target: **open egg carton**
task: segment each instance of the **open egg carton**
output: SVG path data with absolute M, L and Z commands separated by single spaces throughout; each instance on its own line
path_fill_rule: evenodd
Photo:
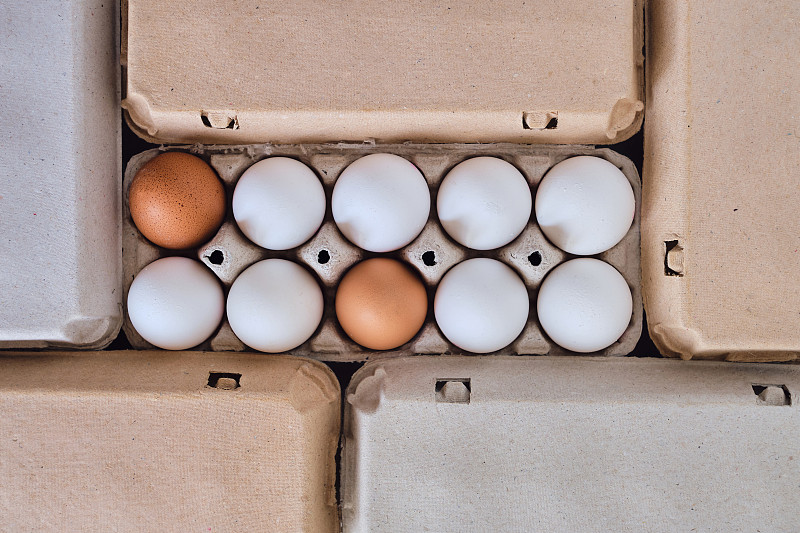
M 594 355 L 626 355 L 632 351 L 641 335 L 643 309 L 640 285 L 640 212 L 641 190 L 638 172 L 630 160 L 611 150 L 577 146 L 541 146 L 506 144 L 404 144 L 390 145 L 340 143 L 313 145 L 172 146 L 140 153 L 130 160 L 124 175 L 123 240 L 124 289 L 125 302 L 132 281 L 141 269 L 161 257 L 177 255 L 198 259 L 217 275 L 227 291 L 238 275 L 250 265 L 266 258 L 281 258 L 294 261 L 312 271 L 323 289 L 325 308 L 321 323 L 311 338 L 289 353 L 330 361 L 361 361 L 387 355 L 432 354 L 461 354 L 468 353 L 449 342 L 436 325 L 432 309 L 436 285 L 447 271 L 461 261 L 475 257 L 495 258 L 512 267 L 521 277 L 529 292 L 530 310 L 527 324 L 515 341 L 496 353 L 507 355 L 567 355 L 573 353 L 550 341 L 539 325 L 535 305 L 538 287 L 548 272 L 559 264 L 574 257 L 551 244 L 540 231 L 533 212 L 524 231 L 511 243 L 496 250 L 482 251 L 469 249 L 457 243 L 446 234 L 436 218 L 436 195 L 440 182 L 455 165 L 474 156 L 495 156 L 512 163 L 528 180 L 534 198 L 538 183 L 552 166 L 572 156 L 591 155 L 606 159 L 621 170 L 631 183 L 636 201 L 636 211 L 632 226 L 622 241 L 606 252 L 593 256 L 614 266 L 625 278 L 633 296 L 633 312 L 629 325 L 618 341 Z M 348 241 L 339 231 L 331 215 L 331 196 L 336 179 L 349 164 L 361 157 L 373 153 L 392 153 L 408 159 L 420 169 L 429 185 L 431 197 L 431 212 L 425 228 L 413 242 L 397 251 L 381 254 L 364 251 Z M 227 218 L 214 238 L 197 250 L 174 251 L 159 248 L 144 238 L 133 223 L 128 206 L 128 192 L 132 179 L 144 164 L 164 150 L 185 151 L 201 157 L 213 167 L 225 185 L 227 198 Z M 349 339 L 337 322 L 334 304 L 338 282 L 350 267 L 362 260 L 375 256 L 390 257 L 404 261 L 416 268 L 428 288 L 429 310 L 425 325 L 411 341 L 394 350 L 382 352 L 363 348 Z M 315 235 L 300 247 L 286 251 L 266 250 L 254 244 L 239 230 L 232 214 L 231 201 L 237 180 L 247 168 L 258 161 L 271 156 L 291 157 L 308 165 L 320 178 L 325 188 L 327 204 L 325 220 Z M 242 351 L 250 349 L 236 337 L 224 317 L 219 329 L 196 349 L 216 351 Z M 153 349 L 133 328 L 126 312 L 124 331 L 134 349 Z

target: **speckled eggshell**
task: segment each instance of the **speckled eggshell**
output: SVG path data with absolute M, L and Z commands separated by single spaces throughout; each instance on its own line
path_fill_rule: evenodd
M 396 260 L 385 258 L 374 258 L 362 262 L 353 267 L 340 282 L 335 301 L 337 318 L 344 331 L 357 343 L 367 348 L 377 350 L 386 350 L 396 348 L 411 340 L 423 326 L 427 314 L 428 302 L 425 287 L 417 274 L 407 265 Z
M 205 161 L 193 155 L 181 152 L 164 152 L 146 163 L 136 174 L 129 188 L 129 202 L 131 217 L 142 235 L 158 246 L 170 249 L 184 249 L 196 247 L 210 240 L 222 224 L 225 215 L 226 203 L 224 187 L 214 171 Z

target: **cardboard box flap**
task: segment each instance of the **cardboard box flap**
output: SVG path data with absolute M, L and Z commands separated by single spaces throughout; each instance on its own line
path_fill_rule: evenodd
M 46 2 L 4 2 L 0 9 L 0 31 L 2 44 L 0 78 L 0 136 L 3 140 L 0 155 L 0 317 L 0 348 L 62 346 L 90 348 L 103 347 L 115 338 L 122 323 L 121 220 L 120 206 L 121 174 L 119 103 L 119 69 L 116 51 L 118 14 L 115 2 L 79 2 L 71 0 L 53 0 Z
M 324 365 L 307 359 L 256 354 L 218 354 L 191 352 L 76 353 L 3 355 L 0 359 L 0 409 L 4 414 L 0 423 L 0 470 L 5 488 L 0 503 L 3 525 L 13 530 L 62 531 L 288 531 L 333 532 L 340 529 L 335 494 L 335 455 L 339 432 L 340 393 L 337 380 Z
M 663 359 L 551 357 L 416 357 L 369 363 L 353 377 L 346 396 L 342 475 L 343 531 L 687 531 L 692 530 L 755 531 L 766 526 L 775 531 L 797 531 L 797 480 L 800 476 L 796 442 L 800 439 L 800 409 L 797 405 L 800 369 L 794 366 L 734 365 L 717 362 L 686 362 Z
M 384 1 L 263 3 L 244 0 L 221 3 L 211 0 L 195 2 L 144 0 L 127 0 L 124 66 L 127 70 L 126 96 L 123 104 L 140 136 L 162 142 L 249 143 L 254 142 L 313 142 L 376 139 L 380 141 L 606 143 L 623 140 L 640 128 L 643 107 L 642 4 L 639 0 L 589 2 L 480 2 L 434 4 L 420 0 Z
M 664 355 L 737 360 L 788 360 L 800 357 L 800 149 L 800 72 L 798 68 L 800 3 L 789 1 L 761 5 L 743 1 L 723 3 L 672 0 L 648 5 L 648 87 L 643 196 L 642 253 L 644 299 L 651 336 Z

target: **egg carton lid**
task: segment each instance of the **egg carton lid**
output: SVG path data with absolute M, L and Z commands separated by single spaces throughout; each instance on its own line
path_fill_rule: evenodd
M 302 531 L 330 533 L 339 532 L 335 482 L 335 456 L 339 436 L 341 395 L 337 379 L 325 365 L 304 358 L 250 354 L 148 351 L 0 354 L 0 410 L 4 413 L 0 421 L 0 475 L 5 482 L 0 490 L 0 511 L 6 531 Z
M 42 3 L 11 0 L 0 7 L 1 58 L 0 135 L 4 140 L 0 158 L 0 249 L 2 264 L 0 271 L 0 348 L 63 346 L 79 348 L 99 348 L 114 340 L 122 323 L 121 234 L 121 148 L 119 110 L 119 68 L 117 62 L 118 11 L 115 2 L 90 3 L 73 0 L 53 0 Z
M 134 131 L 150 141 L 165 143 L 307 143 L 375 139 L 381 142 L 496 142 L 602 144 L 624 140 L 641 127 L 643 107 L 643 2 L 639 0 L 560 0 L 433 3 L 422 0 L 339 2 L 298 1 L 269 3 L 241 0 L 220 3 L 214 0 L 163 2 L 156 0 L 129 0 L 123 6 L 124 107 Z
M 800 36 L 796 30 L 800 15 L 800 3 L 790 0 L 759 4 L 738 0 L 723 4 L 670 0 L 648 3 L 648 101 L 643 174 L 642 267 L 644 298 L 651 337 L 664 355 L 749 361 L 778 361 L 800 359 L 800 109 Z
M 797 530 L 797 481 L 800 475 L 796 444 L 800 438 L 800 409 L 797 405 L 800 367 L 784 365 L 734 365 L 718 362 L 688 362 L 652 358 L 526 357 L 414 357 L 369 362 L 353 376 L 345 396 L 341 475 L 343 532 L 422 531 L 730 531 Z

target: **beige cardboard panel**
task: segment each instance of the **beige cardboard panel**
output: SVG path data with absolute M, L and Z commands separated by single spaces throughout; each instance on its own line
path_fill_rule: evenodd
M 642 236 L 643 286 L 650 333 L 662 353 L 673 356 L 741 360 L 792 360 L 800 356 L 800 105 L 798 57 L 800 53 L 800 3 L 789 1 L 764 4 L 741 1 L 721 3 L 671 0 L 648 5 L 648 103 L 645 142 Z
M 5 354 L 0 357 L 0 475 L 4 481 L 0 494 L 2 529 L 47 531 L 338 531 L 339 525 L 334 486 L 336 445 L 338 441 L 340 399 L 338 381 L 324 365 L 306 359 L 254 354 L 223 354 L 149 351 L 139 352 Z M 240 374 L 238 389 L 233 378 L 219 375 L 216 388 L 209 385 L 211 373 Z
M 304 1 L 284 3 L 235 0 L 230 2 L 129 0 L 124 14 L 127 27 L 123 62 L 128 74 L 124 106 L 135 129 L 145 138 L 165 142 L 246 143 L 273 142 L 303 143 L 374 138 L 380 141 L 606 143 L 623 140 L 640 128 L 643 108 L 642 3 L 638 0 L 581 3 L 550 0 L 537 2 L 477 1 L 436 4 L 422 0 L 331 2 Z
M 0 4 L 0 139 L 0 304 L 0 348 L 43 347 L 100 348 L 116 338 L 122 321 L 121 246 L 121 167 L 119 118 L 118 7 L 115 1 L 50 0 L 34 2 L 12 0 Z
M 800 477 L 800 409 L 797 405 L 800 367 L 776 365 L 735 365 L 717 362 L 687 362 L 664 359 L 553 357 L 528 358 L 478 357 L 413 357 L 369 363 L 354 376 L 346 396 L 342 475 L 342 507 L 344 531 L 459 531 L 797 531 L 799 527 L 797 481 Z

